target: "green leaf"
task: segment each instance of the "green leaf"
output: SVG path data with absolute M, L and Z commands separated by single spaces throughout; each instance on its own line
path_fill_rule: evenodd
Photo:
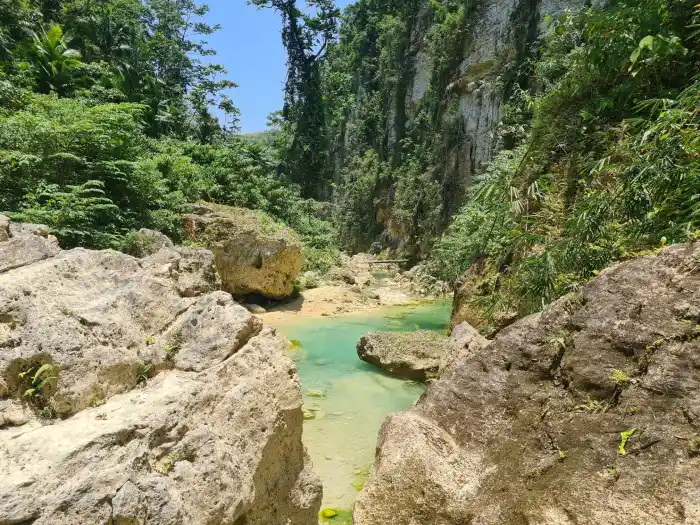
M 58 379 L 54 376 L 50 376 L 45 379 L 38 384 L 34 389 L 37 393 L 41 392 L 46 385 L 50 381 Z
M 639 44 L 638 49 L 643 49 L 645 48 L 652 49 L 656 41 L 656 37 L 652 36 L 653 35 L 648 35 L 641 40 Z
M 627 444 L 634 434 L 641 430 L 637 428 L 632 428 L 625 431 L 621 432 L 621 441 L 619 447 L 619 455 L 626 455 L 627 453 L 625 448 Z
M 39 368 L 35 374 L 32 379 L 32 383 L 35 384 L 41 377 L 45 372 L 53 372 L 54 368 L 53 365 L 49 364 L 44 364 Z

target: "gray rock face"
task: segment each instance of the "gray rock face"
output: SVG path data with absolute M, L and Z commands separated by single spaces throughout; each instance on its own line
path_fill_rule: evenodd
M 463 362 L 475 355 L 485 347 L 489 341 L 484 337 L 474 328 L 464 321 L 453 329 L 449 339 L 450 347 L 449 351 L 445 354 L 440 363 L 440 374 L 446 374 Z
M 420 0 L 411 4 L 413 17 L 402 29 L 409 38 L 391 73 L 382 71 L 376 75 L 358 71 L 353 94 L 357 108 L 349 113 L 334 153 L 336 183 L 343 179 L 343 169 L 364 155 L 365 148 L 357 148 L 354 134 L 371 105 L 378 83 L 393 92 L 382 101 L 385 110 L 377 135 L 370 141 L 383 159 L 391 158 L 392 163 L 406 162 L 397 158 L 403 139 L 417 139 L 408 131 L 420 125 L 426 103 L 437 98 L 443 106 L 440 144 L 444 147 L 444 156 L 432 179 L 439 185 L 440 199 L 435 199 L 433 206 L 440 205 L 443 217 L 450 218 L 464 205 L 474 175 L 491 161 L 495 153 L 505 145 L 500 132 L 505 95 L 504 81 L 523 66 L 522 60 L 534 49 L 548 27 L 547 19 L 568 10 L 582 9 L 592 3 L 581 0 L 477 0 L 469 2 L 458 2 L 467 14 L 468 21 L 459 31 L 462 49 L 447 50 L 430 42 L 441 16 L 435 16 L 435 2 Z M 400 221 L 393 220 L 397 210 L 392 210 L 393 192 L 377 190 L 375 196 L 376 220 L 384 225 L 383 243 L 390 241 L 392 248 L 414 248 L 419 259 L 428 254 L 434 237 L 440 235 L 448 223 L 436 220 L 420 239 L 407 240 Z M 370 25 L 380 7 L 373 4 L 364 7 Z M 361 58 L 368 60 L 376 51 L 374 46 L 360 51 Z M 384 51 L 393 53 L 391 45 L 383 44 L 381 37 L 376 45 Z M 450 83 L 435 82 L 435 78 L 444 78 Z M 430 147 L 429 142 L 419 138 L 421 143 Z M 446 60 L 453 65 L 445 71 Z
M 60 372 L 60 379 L 50 390 L 50 402 L 58 414 L 71 414 L 118 393 L 132 389 L 138 382 L 141 368 L 146 361 L 160 365 L 165 359 L 165 353 L 159 345 L 162 333 L 168 335 L 181 320 L 204 306 L 200 303 L 210 300 L 210 296 L 196 298 L 183 293 L 180 278 L 182 255 L 176 251 L 141 260 L 118 252 L 77 249 L 63 252 L 49 259 L 0 274 L 0 332 L 0 370 L 11 389 L 26 386 L 17 382 L 17 374 L 45 363 L 52 363 Z M 238 329 L 245 321 L 240 317 L 245 311 L 228 296 L 229 320 Z M 215 281 L 201 282 L 199 288 L 215 290 Z M 252 316 L 247 316 L 247 323 L 253 323 Z
M 6 216 L 0 214 L 0 274 L 28 264 L 55 256 L 60 250 L 57 239 L 48 234 L 48 230 L 45 226 L 24 224 L 18 225 L 13 224 Z
M 532 43 L 521 41 L 531 30 L 533 23 L 537 29 L 530 39 L 547 30 L 546 20 L 548 16 L 556 15 L 568 9 L 578 9 L 586 4 L 580 0 L 543 0 L 527 3 L 522 0 L 494 0 L 483 3 L 478 9 L 460 67 L 460 76 L 448 88 L 448 93 L 457 96 L 459 109 L 466 138 L 461 152 L 461 164 L 468 169 L 471 163 L 478 168 L 491 160 L 496 144 L 495 131 L 501 119 L 502 96 L 497 85 L 497 79 L 507 62 L 515 57 L 519 49 Z M 414 86 L 423 84 L 424 80 L 432 70 L 432 62 L 424 58 L 416 61 Z M 466 169 L 464 184 L 469 184 L 471 175 L 470 170 Z
M 360 359 L 379 367 L 394 375 L 404 378 L 423 381 L 437 377 L 441 361 L 446 358 L 451 349 L 448 340 L 435 332 L 422 330 L 414 332 L 395 332 L 391 333 L 373 332 L 364 335 L 357 344 L 357 352 Z
M 671 246 L 659 255 L 629 261 L 604 271 L 577 296 L 565 297 L 538 314 L 525 318 L 500 332 L 495 339 L 437 380 L 413 408 L 389 418 L 381 429 L 375 467 L 356 504 L 354 524 L 496 525 L 508 524 L 605 525 L 622 521 L 629 525 L 675 525 L 700 523 L 700 272 L 700 243 Z
M 316 523 L 321 494 L 320 482 L 310 470 L 301 439 L 302 426 L 301 395 L 294 365 L 284 354 L 285 342 L 217 287 L 210 251 L 166 247 L 143 260 L 113 251 L 71 250 L 0 274 L 0 524 L 71 525 L 231 525 L 311 525 Z M 31 378 L 47 363 L 52 367 L 35 381 Z
M 421 330 L 414 332 L 371 332 L 362 337 L 357 344 L 358 357 L 363 360 L 399 377 L 422 381 L 434 379 L 456 367 L 460 363 L 471 357 L 485 346 L 489 342 L 467 323 L 463 323 L 454 329 L 448 340 L 436 332 Z

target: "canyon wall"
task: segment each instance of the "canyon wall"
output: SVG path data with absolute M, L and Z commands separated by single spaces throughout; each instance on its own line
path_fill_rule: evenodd
M 606 525 L 622 521 L 629 525 L 676 525 L 700 523 L 700 323 L 700 243 L 675 245 L 656 255 L 640 258 L 606 269 L 580 292 L 570 295 L 501 331 L 490 343 L 464 355 L 455 367 L 430 386 L 426 394 L 409 410 L 389 417 L 380 431 L 375 466 L 355 506 L 354 525 L 464 525 Z
M 499 131 L 504 101 L 511 95 L 516 85 L 527 87 L 528 79 L 522 65 L 536 53 L 539 40 L 546 33 L 548 17 L 585 6 L 584 0 L 454 0 L 446 3 L 448 14 L 440 13 L 429 1 L 416 0 L 402 4 L 361 2 L 351 7 L 344 31 L 355 55 L 355 78 L 351 95 L 353 103 L 341 125 L 334 157 L 337 183 L 352 182 L 361 176 L 348 167 L 371 148 L 393 171 L 390 177 L 380 176 L 375 185 L 375 218 L 382 226 L 377 228 L 382 244 L 402 248 L 411 255 L 421 257 L 428 251 L 431 240 L 440 235 L 464 200 L 474 174 L 489 162 L 502 143 Z M 409 162 L 419 156 L 419 170 L 424 176 L 407 197 L 401 185 L 406 176 L 400 172 Z M 377 239 L 363 238 L 365 244 Z

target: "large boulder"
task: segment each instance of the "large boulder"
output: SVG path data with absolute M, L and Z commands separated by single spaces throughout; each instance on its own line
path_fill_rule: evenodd
M 435 525 L 481 524 L 600 525 L 622 522 L 628 525 L 675 525 L 700 523 L 700 270 L 700 243 L 672 246 L 657 255 L 626 262 L 603 272 L 577 295 L 566 296 L 542 312 L 526 318 L 502 330 L 496 338 L 434 382 L 413 408 L 389 417 L 380 432 L 375 466 L 355 506 L 354 524 Z
M 0 274 L 27 264 L 52 257 L 60 252 L 60 248 L 56 238 L 48 233 L 48 227 L 41 225 L 19 224 L 11 223 L 10 218 L 0 214 Z
M 222 333 L 254 330 L 242 326 L 260 324 L 245 309 L 235 304 L 229 295 L 222 292 L 201 296 L 216 289 L 211 254 L 205 250 L 199 250 L 208 261 L 208 270 L 198 276 L 184 270 L 199 253 L 195 251 L 163 251 L 150 258 L 140 260 L 119 252 L 76 249 L 60 252 L 54 257 L 0 274 L 0 371 L 11 391 L 26 386 L 18 375 L 43 364 L 50 363 L 59 371 L 60 379 L 50 390 L 50 398 L 45 399 L 59 415 L 67 415 L 137 386 L 141 368 L 148 363 L 161 364 L 165 358 L 160 338 L 180 336 L 174 332 L 180 325 L 179 320 L 202 308 L 214 298 L 229 310 L 220 328 Z M 192 341 L 202 346 L 204 341 Z
M 436 332 L 424 330 L 414 332 L 371 332 L 365 335 L 358 341 L 356 349 L 359 358 L 369 363 L 381 368 L 394 375 L 408 379 L 423 381 L 437 377 L 441 361 L 451 352 L 450 344 L 447 339 Z
M 282 299 L 292 295 L 294 288 L 294 280 L 302 269 L 303 261 L 302 245 L 298 236 L 293 230 L 276 222 L 262 213 L 240 208 L 210 205 L 196 207 L 195 212 L 184 216 L 184 229 L 189 240 L 213 250 L 217 270 L 221 278 L 223 289 L 236 296 L 255 294 L 274 299 Z
M 143 260 L 113 251 L 72 250 L 0 273 L 0 524 L 31 523 L 38 525 L 231 525 L 315 525 L 322 491 L 318 480 L 311 471 L 301 440 L 303 418 L 299 383 L 293 362 L 284 354 L 285 342 L 218 287 L 211 253 L 205 250 L 166 247 Z

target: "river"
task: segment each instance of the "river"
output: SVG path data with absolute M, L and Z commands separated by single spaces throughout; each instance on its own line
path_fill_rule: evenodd
M 294 341 L 295 347 L 291 353 L 297 364 L 303 392 L 305 413 L 304 442 L 312 459 L 315 472 L 321 476 L 324 488 L 323 509 L 351 509 L 372 464 L 378 432 L 382 423 L 388 414 L 406 409 L 424 392 L 425 386 L 419 383 L 397 379 L 362 361 L 357 356 L 355 346 L 361 336 L 370 331 L 413 331 L 419 329 L 445 331 L 449 320 L 451 305 L 447 300 L 429 304 L 379 309 L 337 317 L 310 318 L 294 317 L 273 323 L 281 334 Z

